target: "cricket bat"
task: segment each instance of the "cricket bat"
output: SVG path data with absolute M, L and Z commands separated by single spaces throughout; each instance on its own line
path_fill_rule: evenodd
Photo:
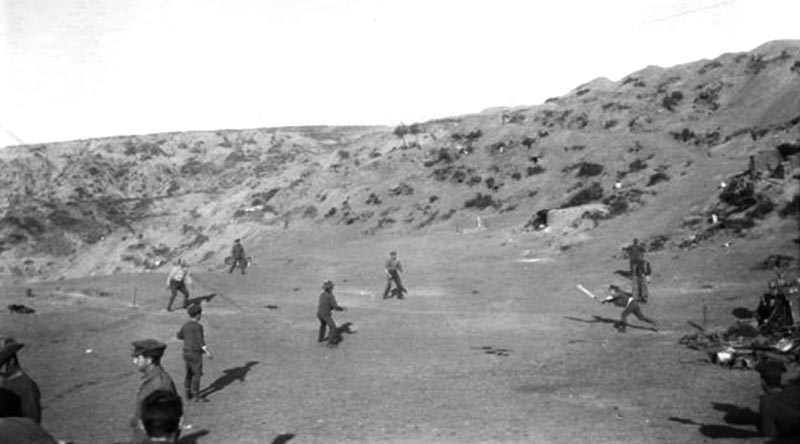
M 591 298 L 595 300 L 597 300 L 597 297 L 591 292 L 580 284 L 577 284 L 576 287 L 581 291 L 587 295 Z

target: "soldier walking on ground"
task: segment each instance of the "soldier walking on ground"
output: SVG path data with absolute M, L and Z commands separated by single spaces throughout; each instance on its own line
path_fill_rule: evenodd
M 133 363 L 142 374 L 142 380 L 136 398 L 135 413 L 130 424 L 133 431 L 133 444 L 147 442 L 147 437 L 141 425 L 141 409 L 142 401 L 149 395 L 158 390 L 165 390 L 172 393 L 177 394 L 173 380 L 160 364 L 167 345 L 154 339 L 146 339 L 133 342 Z
M 397 253 L 393 250 L 390 254 L 390 258 L 387 260 L 384 271 L 387 277 L 387 281 L 383 297 L 385 299 L 391 298 L 392 283 L 394 282 L 398 299 L 403 299 L 406 291 L 402 284 L 399 273 L 403 271 L 401 262 L 397 258 Z
M 609 285 L 608 289 L 609 297 L 600 302 L 603 304 L 608 303 L 612 303 L 617 306 L 625 308 L 621 315 L 621 320 L 615 326 L 619 332 L 625 333 L 627 326 L 627 317 L 632 314 L 642 321 L 652 324 L 657 329 L 657 323 L 643 314 L 640 307 L 641 299 L 624 291 L 616 285 Z
M 229 271 L 229 275 L 238 265 L 241 269 L 241 274 L 244 275 L 245 273 L 245 269 L 247 266 L 247 262 L 244 248 L 242 244 L 240 239 L 236 239 L 233 244 L 231 252 L 232 260 L 232 264 Z
M 332 281 L 328 280 L 321 285 L 323 290 L 319 297 L 318 309 L 317 316 L 320 323 L 318 339 L 320 343 L 327 339 L 329 346 L 335 345 L 330 341 L 334 336 L 337 327 L 332 315 L 332 310 L 341 311 L 345 311 L 344 307 L 339 306 L 333 293 L 334 285 Z M 326 327 L 330 331 L 326 339 Z
M 14 338 L 9 337 L 5 338 L 0 338 L 0 387 L 4 388 L 17 395 L 20 399 L 22 412 L 22 416 L 27 417 L 41 424 L 41 397 L 38 385 L 24 372 L 19 363 L 17 352 L 24 347 L 24 344 L 17 342 Z
M 170 299 L 167 307 L 167 311 L 172 311 L 172 305 L 179 290 L 183 295 L 184 299 L 182 308 L 186 308 L 188 305 L 188 300 L 190 296 L 188 285 L 191 285 L 191 278 L 189 274 L 188 269 L 184 261 L 179 258 L 176 266 L 172 268 L 167 278 L 166 284 L 171 293 Z
M 207 354 L 209 358 L 213 358 L 212 353 L 205 343 L 203 326 L 199 323 L 203 312 L 201 308 L 198 304 L 193 304 L 186 310 L 191 319 L 184 324 L 177 334 L 177 338 L 183 341 L 183 357 L 185 365 L 185 378 L 184 383 L 186 398 L 198 402 L 202 402 L 206 400 L 200 397 L 200 382 L 203 370 L 203 365 L 202 358 L 203 354 Z

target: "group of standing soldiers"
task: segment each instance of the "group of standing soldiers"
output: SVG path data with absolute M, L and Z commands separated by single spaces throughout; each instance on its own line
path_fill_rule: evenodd
M 155 438 L 176 438 L 180 431 L 173 427 L 158 427 L 159 421 L 151 421 L 143 420 L 142 408 L 150 404 L 154 410 L 161 410 L 173 416 L 178 412 L 178 416 L 182 415 L 182 401 L 178 394 L 173 380 L 160 364 L 167 345 L 155 339 L 145 339 L 133 342 L 133 363 L 142 374 L 142 378 L 136 399 L 135 415 L 131 420 L 134 443 L 142 443 L 154 438 L 153 434 L 159 434 Z M 203 355 L 213 358 L 211 351 L 205 342 L 204 328 L 200 322 L 202 315 L 202 307 L 198 304 L 190 304 L 190 295 L 189 286 L 193 283 L 185 261 L 178 259 L 176 264 L 167 275 L 166 285 L 170 293 L 167 311 L 172 311 L 172 307 L 179 291 L 183 296 L 182 308 L 185 308 L 190 319 L 182 325 L 176 334 L 177 339 L 184 341 L 182 355 L 185 369 L 184 386 L 184 395 L 186 400 L 197 402 L 206 402 L 200 391 L 200 383 L 203 372 Z M 244 248 L 240 239 L 236 239 L 231 250 L 232 263 L 229 274 L 238 266 L 244 275 L 248 264 Z M 152 422 L 157 425 L 150 428 Z
M 133 342 L 133 363 L 143 375 L 137 395 L 134 415 L 131 419 L 133 443 L 166 442 L 175 442 L 180 432 L 179 424 L 182 413 L 182 402 L 176 391 L 173 381 L 161 365 L 161 360 L 167 345 L 152 338 Z M 42 411 L 40 390 L 36 382 L 27 375 L 20 365 L 18 353 L 25 345 L 9 337 L 0 337 L 0 444 L 62 444 L 41 427 Z M 190 320 L 178 334 L 186 343 L 193 344 L 203 340 L 201 327 L 191 333 Z M 197 369 L 197 386 L 202 368 L 202 363 L 199 368 L 195 365 L 192 369 Z M 199 320 L 199 307 L 189 311 L 196 314 L 195 319 Z M 184 346 L 184 359 L 193 352 Z M 165 422 L 163 412 L 168 412 L 172 418 Z M 190 364 L 187 359 L 187 379 Z M 203 345 L 202 350 L 208 351 Z
M 142 375 L 135 403 L 134 414 L 130 422 L 133 442 L 137 444 L 149 442 L 174 442 L 180 433 L 179 420 L 183 413 L 183 402 L 177 391 L 174 381 L 161 364 L 167 345 L 157 339 L 149 338 L 132 342 L 132 363 Z M 58 443 L 39 426 L 41 419 L 40 393 L 37 384 L 22 370 L 16 354 L 24 345 L 11 338 L 0 338 L 0 436 L 12 436 L 49 444 Z M 183 305 L 190 319 L 177 331 L 176 337 L 183 341 L 183 358 L 185 366 L 184 399 L 196 402 L 205 402 L 200 389 L 200 383 L 203 372 L 203 356 L 214 357 L 205 342 L 204 330 L 201 323 L 202 307 L 197 304 L 189 304 L 191 277 L 185 262 L 180 259 L 167 275 L 166 285 L 171 295 L 166 309 L 170 312 L 179 291 L 183 296 Z M 331 312 L 347 310 L 338 304 L 333 293 L 334 283 L 328 280 L 323 283 L 317 313 L 320 324 L 318 340 L 322 342 L 327 340 L 330 346 L 338 328 Z M 396 252 L 392 251 L 384 269 L 387 279 L 384 295 L 384 300 L 394 296 L 402 300 L 407 291 L 399 277 L 403 269 Z M 248 264 L 241 241 L 237 238 L 232 249 L 233 262 L 229 274 L 238 266 L 243 275 Z

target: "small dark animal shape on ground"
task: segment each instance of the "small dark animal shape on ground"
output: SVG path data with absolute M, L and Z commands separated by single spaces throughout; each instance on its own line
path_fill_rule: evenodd
M 511 349 L 497 347 L 491 346 L 482 346 L 480 347 L 471 347 L 474 349 L 481 350 L 485 353 L 504 357 L 509 356 L 512 351 Z
M 330 340 L 329 345 L 337 345 L 343 341 L 343 333 L 352 334 L 356 332 L 354 328 L 352 322 L 346 322 L 340 326 L 335 329 Z
M 269 304 L 265 306 L 267 307 L 265 308 L 272 309 L 278 309 L 279 307 L 277 305 Z
M 35 313 L 35 310 L 21 304 L 10 304 L 8 307 L 9 311 L 13 313 L 28 314 Z

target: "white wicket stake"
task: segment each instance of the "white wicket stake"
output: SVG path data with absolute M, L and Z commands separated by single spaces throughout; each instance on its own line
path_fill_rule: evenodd
M 591 292 L 580 284 L 577 284 L 576 287 L 591 298 L 595 300 L 597 300 L 597 297 Z

